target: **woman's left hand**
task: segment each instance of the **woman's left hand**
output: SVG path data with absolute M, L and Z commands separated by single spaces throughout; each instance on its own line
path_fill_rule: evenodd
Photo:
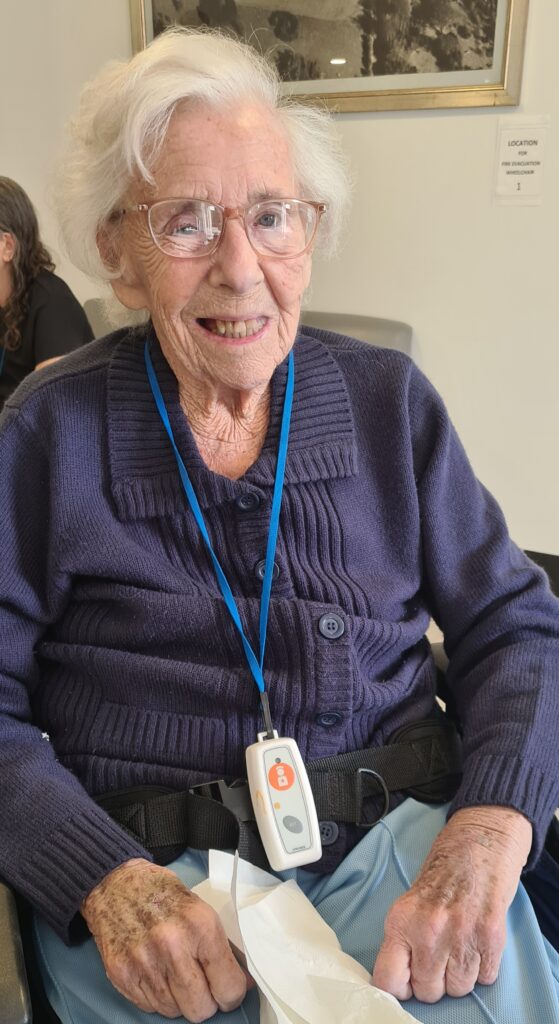
M 403 1001 L 413 996 L 426 1003 L 436 1002 L 445 994 L 456 997 L 468 994 L 476 983 L 491 984 L 496 980 L 506 939 L 506 913 L 514 897 L 522 870 L 531 849 L 532 829 L 527 819 L 517 811 L 501 807 L 472 807 L 456 812 L 438 836 L 412 888 L 394 903 L 385 920 L 384 939 L 375 964 L 372 983 Z

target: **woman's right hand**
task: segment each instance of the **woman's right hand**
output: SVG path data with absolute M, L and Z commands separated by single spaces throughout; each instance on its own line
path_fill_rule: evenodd
M 226 1012 L 237 1008 L 244 998 L 250 980 L 233 956 L 223 928 L 216 912 L 187 888 L 172 871 L 142 859 L 134 859 L 126 862 L 111 872 L 93 889 L 82 903 L 81 912 L 98 946 L 108 978 L 118 991 L 142 1010 L 173 1018 L 182 1015 L 194 1024 L 211 1018 L 218 1009 Z

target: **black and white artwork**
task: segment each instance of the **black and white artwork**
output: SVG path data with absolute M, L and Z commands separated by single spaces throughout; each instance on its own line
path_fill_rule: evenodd
M 175 22 L 187 26 L 208 25 L 244 37 L 264 51 L 270 52 L 284 81 L 377 76 L 490 68 L 493 63 L 497 9 L 497 0 L 344 0 L 278 0 L 274 3 L 245 0 L 152 0 L 154 35 Z M 346 62 L 333 66 L 332 59 Z
M 143 0 L 148 37 L 158 34 L 173 23 L 191 27 L 209 26 L 245 39 L 259 51 L 269 55 L 291 91 L 337 100 L 339 109 L 382 109 L 383 104 L 362 104 L 372 94 L 418 91 L 463 89 L 464 85 L 488 91 L 506 88 L 503 76 L 512 37 L 523 34 L 527 0 L 505 0 Z M 389 103 L 388 107 L 409 106 L 474 105 L 473 103 L 445 102 Z M 361 99 L 361 105 L 349 106 L 338 101 L 350 94 Z M 500 101 L 486 97 L 481 106 Z

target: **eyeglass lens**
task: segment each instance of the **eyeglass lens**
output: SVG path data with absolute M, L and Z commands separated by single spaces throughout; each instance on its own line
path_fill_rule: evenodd
M 225 218 L 221 209 L 206 201 L 190 200 L 163 200 L 156 203 L 149 209 L 149 223 L 154 240 L 161 250 L 171 255 L 186 257 L 203 255 L 215 249 L 223 230 Z M 303 252 L 312 239 L 316 224 L 317 214 L 313 206 L 304 201 L 275 199 L 259 202 L 244 210 L 244 222 L 249 240 L 255 251 L 263 255 L 280 257 L 293 256 Z

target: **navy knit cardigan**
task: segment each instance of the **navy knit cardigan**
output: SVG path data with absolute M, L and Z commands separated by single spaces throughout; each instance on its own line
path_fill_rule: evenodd
M 181 488 L 172 452 L 153 403 L 143 364 L 144 330 L 117 332 L 27 379 L 7 404 L 0 422 L 0 500 L 2 536 L 0 590 L 0 871 L 64 937 L 83 897 L 106 873 L 128 858 L 146 853 L 91 800 L 91 795 L 146 783 L 182 788 L 205 779 L 243 775 L 245 750 L 260 726 L 258 695 L 208 557 Z M 265 671 L 275 726 L 281 734 L 296 736 L 305 760 L 384 743 L 397 728 L 430 715 L 436 679 L 425 632 L 431 615 L 443 629 L 450 663 L 447 677 L 463 723 L 466 755 L 462 783 L 450 810 L 477 804 L 502 804 L 522 811 L 534 825 L 533 862 L 559 798 L 559 609 L 544 576 L 509 539 L 499 506 L 475 478 L 440 398 L 408 357 L 306 327 L 295 343 L 295 394 L 269 621 Z M 270 428 L 262 451 L 254 465 L 237 482 L 213 473 L 204 465 L 179 405 L 176 381 L 156 344 L 153 357 L 180 451 L 187 465 L 218 557 L 225 569 L 249 636 L 257 644 L 261 562 L 265 555 L 286 365 L 273 376 Z M 317 870 L 331 870 L 362 833 L 347 827 L 325 852 Z M 324 629 L 325 614 L 339 625 Z

